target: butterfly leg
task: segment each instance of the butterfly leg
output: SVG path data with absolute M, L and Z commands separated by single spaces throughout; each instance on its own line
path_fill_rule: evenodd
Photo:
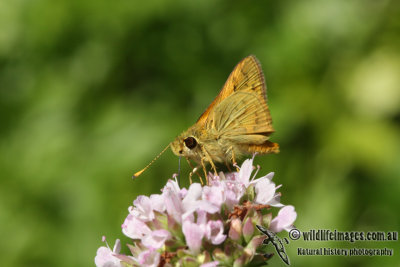
M 203 157 L 201 160 L 201 164 L 203 168 L 204 173 L 206 181 L 207 186 L 209 184 L 208 179 L 207 172 L 204 162 Z
M 212 160 L 212 159 L 207 151 L 204 147 L 202 147 L 202 151 L 204 154 L 207 160 L 208 161 L 209 161 L 214 171 L 214 174 L 217 175 L 218 175 L 215 164 L 214 163 Z M 203 166 L 204 166 L 203 160 L 202 158 L 202 162 Z M 207 185 L 208 183 L 208 178 L 207 180 Z M 205 170 L 205 167 L 203 167 L 204 168 Z
M 194 167 L 193 166 L 189 160 L 189 159 L 185 157 L 188 163 L 192 170 L 189 175 L 190 184 L 192 184 L 192 178 L 193 174 L 195 174 L 196 173 L 199 177 L 201 184 L 202 185 L 204 185 L 201 175 L 197 173 L 198 168 L 199 170 L 198 166 Z
M 239 168 L 236 166 L 238 166 L 236 160 L 234 151 L 232 145 L 229 149 L 231 153 L 231 158 L 233 166 L 235 166 L 237 171 L 238 172 L 239 172 Z
M 193 174 L 197 172 L 198 168 L 197 165 L 196 167 L 192 169 L 192 170 L 189 174 L 189 179 L 191 185 L 193 183 L 192 178 Z

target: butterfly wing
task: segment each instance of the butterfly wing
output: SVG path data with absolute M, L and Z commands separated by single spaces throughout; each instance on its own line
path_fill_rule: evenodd
M 268 141 L 269 135 L 274 131 L 266 97 L 266 89 L 264 77 L 261 67 L 257 59 L 252 55 L 245 58 L 236 65 L 219 94 L 200 117 L 195 126 L 207 129 L 207 132 L 212 132 L 221 138 L 232 141 L 231 143 L 240 145 L 242 151 L 249 153 L 259 152 L 263 154 L 268 153 L 275 153 L 279 152 L 279 145 L 275 143 Z
M 268 108 L 264 100 L 254 93 L 243 91 L 245 92 L 236 92 L 225 99 L 217 106 L 207 122 L 206 127 L 215 131 L 216 135 L 224 140 L 228 140 L 233 144 L 239 144 L 237 148 L 243 153 L 247 153 L 251 154 L 257 152 L 261 154 L 274 153 L 279 153 L 279 145 L 268 140 L 270 134 L 274 131 Z
M 231 73 L 219 94 L 203 113 L 199 118 L 196 124 L 202 126 L 210 119 L 209 116 L 218 105 L 225 99 L 233 93 L 239 91 L 252 91 L 261 97 L 266 104 L 266 91 L 263 73 L 262 72 L 261 67 L 257 59 L 252 55 L 250 55 L 239 62 Z
M 239 143 L 258 143 L 262 140 L 267 140 L 267 138 L 274 130 L 272 126 L 272 121 L 268 109 L 268 107 L 263 98 L 252 92 L 242 91 L 234 93 L 222 101 L 215 109 L 212 115 L 212 119 L 208 121 L 207 128 L 213 128 L 219 135 L 229 139 L 234 140 Z
M 249 56 L 239 63 L 229 77 L 220 94 L 207 111 L 207 118 L 201 117 L 204 121 L 206 129 L 213 130 L 219 136 L 241 146 L 243 150 L 249 153 L 259 152 L 260 153 L 275 153 L 279 152 L 279 144 L 268 141 L 270 135 L 274 130 L 272 125 L 272 121 L 267 103 L 265 82 L 262 70 L 257 60 L 254 56 Z
M 266 97 L 266 89 L 264 76 L 260 65 L 257 59 L 251 55 L 239 62 L 230 75 L 223 88 L 220 93 L 198 120 L 198 123 L 204 125 L 206 129 L 213 129 L 220 135 L 226 135 L 233 137 L 243 135 L 250 135 L 255 134 L 268 135 L 274 131 Z

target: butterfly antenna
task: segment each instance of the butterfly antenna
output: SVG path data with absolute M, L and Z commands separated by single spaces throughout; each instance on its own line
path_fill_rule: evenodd
M 132 177 L 134 179 L 141 175 L 144 171 L 148 169 L 160 156 L 169 148 L 170 144 L 168 144 L 152 161 L 145 167 L 141 170 L 135 173 Z

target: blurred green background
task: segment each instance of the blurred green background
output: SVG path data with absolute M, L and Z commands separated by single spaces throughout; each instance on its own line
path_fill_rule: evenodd
M 302 230 L 315 228 L 348 231 L 398 231 L 400 227 L 400 53 L 400 9 L 397 1 L 348 1 L 344 0 L 308 1 L 159 1 L 40 0 L 34 1 L 2 0 L 0 7 L 0 266 L 93 266 L 97 248 L 102 245 L 101 236 L 106 235 L 111 246 L 118 237 L 125 243 L 120 227 L 127 214 L 127 208 L 139 194 L 157 193 L 177 169 L 178 159 L 169 150 L 138 180 L 132 181 L 131 176 L 145 165 L 182 131 L 191 126 L 217 94 L 236 63 L 249 54 L 255 54 L 262 64 L 267 80 L 269 103 L 276 132 L 271 139 L 281 145 L 281 154 L 255 158 L 262 167 L 260 174 L 276 171 L 275 182 L 282 185 L 282 203 L 295 205 L 298 215 L 296 226 Z M 292 266 L 394 266 L 399 263 L 400 242 L 367 242 L 351 244 L 336 242 L 306 243 L 293 240 L 287 247 Z M 322 247 L 386 247 L 395 249 L 394 257 L 297 257 L 297 247 Z M 284 266 L 276 255 L 271 261 L 271 266 Z M 184 162 L 183 174 L 190 172 Z

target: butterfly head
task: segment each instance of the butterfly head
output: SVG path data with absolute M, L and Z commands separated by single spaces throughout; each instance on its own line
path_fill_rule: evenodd
M 196 157 L 199 146 L 197 139 L 193 136 L 189 135 L 181 135 L 176 138 L 171 144 L 171 148 L 174 154 L 178 156 L 182 156 L 192 158 Z

